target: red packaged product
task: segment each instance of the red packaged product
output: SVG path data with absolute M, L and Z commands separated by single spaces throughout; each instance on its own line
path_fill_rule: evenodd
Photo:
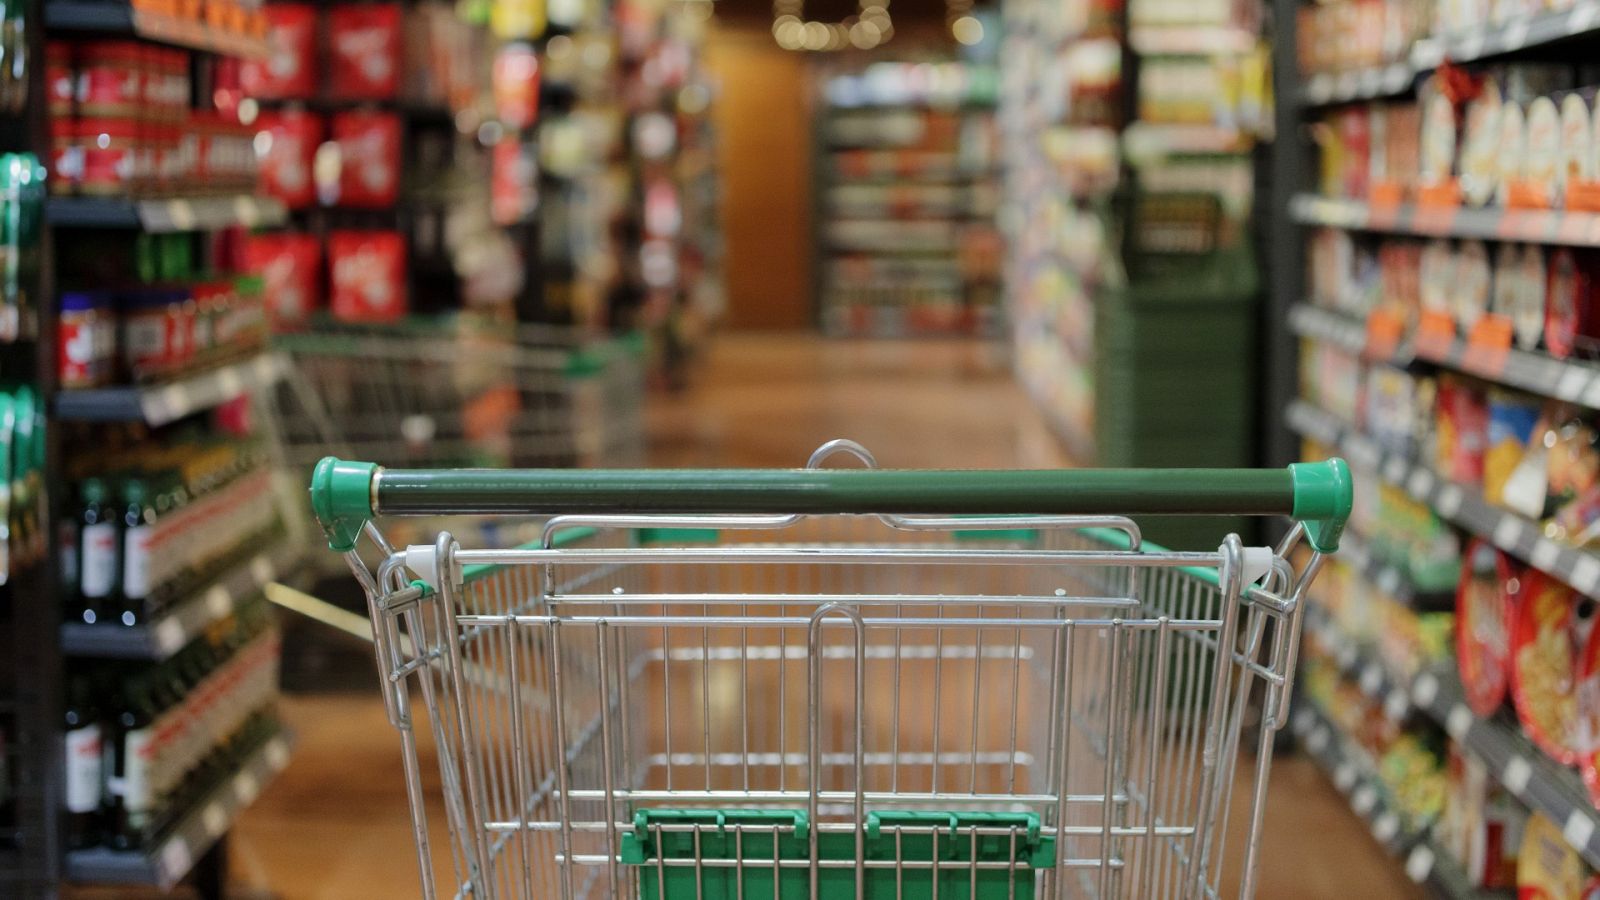
M 1364 199 L 1368 193 L 1370 170 L 1371 134 L 1368 110 L 1363 106 L 1343 110 L 1338 116 L 1338 126 L 1346 154 L 1341 177 L 1341 186 L 1344 196 Z
M 395 114 L 364 110 L 339 112 L 332 119 L 332 139 L 338 143 L 341 163 L 338 194 L 336 205 L 349 207 L 382 208 L 393 206 L 398 198 L 400 122 Z
M 313 163 L 317 148 L 323 140 L 323 124 L 320 117 L 301 110 L 287 110 L 279 112 L 264 112 L 256 120 L 258 150 L 264 147 L 265 153 L 259 157 L 261 189 L 267 194 L 283 201 L 288 207 L 297 209 L 311 206 L 316 201 L 316 187 L 313 177 Z
M 537 56 L 531 45 L 520 43 L 512 43 L 503 48 L 496 57 L 492 71 L 491 81 L 497 116 L 506 127 L 516 130 L 531 127 L 537 118 L 540 80 L 540 71 Z
M 275 329 L 301 324 L 320 306 L 321 266 L 322 246 L 315 235 L 286 232 L 251 236 L 246 247 L 247 267 L 262 277 L 268 315 Z
M 315 6 L 304 4 L 272 4 L 264 9 L 269 25 L 269 41 L 272 47 L 271 55 L 265 59 L 245 60 L 241 67 L 240 80 L 246 96 L 269 99 L 309 97 L 315 93 L 317 81 L 316 55 L 317 12 Z
M 77 186 L 82 193 L 97 195 L 123 195 L 136 192 L 141 188 L 144 175 L 141 162 L 143 154 L 142 131 L 136 118 L 85 118 L 78 120 L 78 146 L 81 150 L 81 167 Z
M 143 45 L 136 41 L 103 40 L 86 42 L 79 47 L 79 67 L 76 85 L 76 98 L 79 114 L 87 116 L 135 116 L 140 114 L 144 100 L 144 84 L 146 59 Z
M 386 99 L 394 97 L 398 91 L 401 39 L 401 14 L 398 4 L 335 5 L 328 14 L 328 27 L 330 58 L 330 86 L 333 96 L 352 99 Z
M 75 111 L 77 78 L 74 43 L 51 39 L 46 46 L 46 90 L 49 112 L 52 117 L 70 117 Z
M 346 321 L 392 321 L 403 317 L 407 312 L 406 269 L 406 245 L 402 235 L 394 231 L 334 231 L 327 236 L 331 287 L 330 308 L 336 318 Z
M 1595 305 L 1597 301 L 1591 259 L 1569 248 L 1561 248 L 1551 253 L 1545 311 L 1544 338 L 1547 349 L 1552 356 L 1563 359 L 1572 356 L 1581 346 L 1593 343 L 1597 326 Z
M 1538 570 L 1528 569 L 1521 579 L 1511 637 L 1512 693 L 1518 716 L 1532 741 L 1559 764 L 1572 765 L 1579 762 L 1579 738 L 1583 729 L 1579 721 L 1577 684 L 1583 663 L 1583 651 L 1590 642 L 1593 625 L 1593 603 L 1578 595 L 1573 589 Z
M 1514 598 L 1511 593 L 1518 582 L 1510 558 L 1483 540 L 1475 538 L 1467 545 L 1456 596 L 1457 638 L 1457 663 L 1468 705 L 1479 716 L 1488 717 L 1497 710 L 1505 698 L 1510 675 L 1510 633 L 1514 619 Z
M 1451 480 L 1473 485 L 1482 484 L 1489 418 L 1487 404 L 1483 393 L 1466 384 L 1451 378 L 1440 378 L 1437 391 L 1435 431 L 1437 439 L 1438 464 Z

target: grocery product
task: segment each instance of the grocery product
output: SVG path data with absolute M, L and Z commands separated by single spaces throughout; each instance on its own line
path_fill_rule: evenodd
M 1486 84 L 1479 96 L 1468 104 L 1463 138 L 1460 179 L 1464 198 L 1472 205 L 1483 206 L 1493 201 L 1498 182 L 1498 142 L 1500 138 L 1500 118 L 1502 103 L 1498 86 L 1491 81 Z
M 1538 206 L 1549 206 L 1562 191 L 1563 177 L 1560 113 L 1554 101 L 1548 96 L 1541 96 L 1533 100 L 1527 107 L 1527 151 L 1524 181 L 1519 185 L 1513 185 L 1522 193 L 1522 197 L 1513 196 L 1512 202 Z
M 262 190 L 284 202 L 291 210 L 312 206 L 317 198 L 313 169 L 315 154 L 324 137 L 322 118 L 301 109 L 261 112 L 255 123 Z
M 335 317 L 349 321 L 390 321 L 403 316 L 407 309 L 405 278 L 406 264 L 406 249 L 403 236 L 394 231 L 334 231 L 328 235 L 327 250 L 331 279 L 330 308 Z
M 1447 376 L 1439 378 L 1435 410 L 1436 468 L 1451 480 L 1470 485 L 1478 485 L 1483 479 L 1485 452 L 1488 441 L 1489 413 L 1483 390 L 1461 379 Z
M 340 164 L 336 205 L 363 208 L 386 208 L 394 205 L 398 199 L 400 178 L 399 144 L 401 131 L 400 119 L 392 113 L 370 110 L 347 110 L 332 116 L 331 137 L 338 144 Z
M 1515 304 L 1509 312 L 1516 345 L 1525 351 L 1537 348 L 1543 335 L 1547 284 L 1547 271 L 1544 249 L 1535 245 L 1524 245 L 1513 275 L 1520 290 L 1515 291 L 1512 298 Z
M 1586 348 L 1592 347 L 1600 321 L 1600 311 L 1595 308 L 1599 299 L 1593 279 L 1594 268 L 1591 257 L 1563 246 L 1550 253 L 1549 276 L 1545 308 L 1544 344 L 1549 353 L 1558 358 L 1568 358 L 1576 353 L 1581 342 Z
M 267 19 L 272 53 L 267 59 L 246 59 L 240 70 L 241 83 L 246 95 L 260 99 L 276 99 L 315 96 L 319 79 L 317 45 L 317 8 L 311 4 L 293 3 L 275 3 L 265 6 L 263 11 Z
M 1528 134 L 1523 106 L 1515 100 L 1508 98 L 1501 109 L 1498 145 L 1499 149 L 1497 169 L 1497 202 L 1503 205 L 1508 201 L 1512 186 L 1525 180 L 1527 176 Z
M 338 4 L 327 11 L 326 31 L 328 44 L 329 90 L 334 97 L 375 100 L 395 97 L 399 87 L 401 58 L 401 14 L 399 5 L 393 3 Z
M 1491 390 L 1489 394 L 1489 419 L 1484 464 L 1483 491 L 1485 499 L 1494 504 L 1503 504 L 1506 487 L 1516 469 L 1521 464 L 1538 427 L 1542 405 L 1537 399 L 1503 390 Z
M 1456 595 L 1456 654 L 1458 667 L 1468 704 L 1480 716 L 1491 716 L 1504 700 L 1510 675 L 1511 628 L 1515 617 L 1514 598 L 1518 582 L 1510 558 L 1482 539 L 1472 539 L 1464 552 L 1461 578 Z
M 280 330 L 305 324 L 312 314 L 322 306 L 322 243 L 313 235 L 291 232 L 279 232 L 252 236 L 248 241 L 246 250 L 247 266 L 265 280 L 264 293 L 269 303 L 267 314 L 274 328 Z
M 1517 866 L 1518 900 L 1584 900 L 1587 877 L 1583 859 L 1565 838 L 1560 825 L 1541 813 L 1535 812 L 1527 820 Z
M 1511 639 L 1512 667 L 1512 693 L 1520 721 L 1533 742 L 1558 762 L 1569 765 L 1578 762 L 1576 695 L 1576 683 L 1580 654 L 1592 628 L 1593 604 L 1562 583 L 1540 571 L 1529 568 L 1519 582 Z

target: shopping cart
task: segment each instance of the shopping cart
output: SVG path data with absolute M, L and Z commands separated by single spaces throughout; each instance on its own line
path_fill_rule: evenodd
M 1339 460 L 1264 470 L 880 471 L 858 444 L 831 442 L 802 470 L 503 471 L 398 470 L 328 458 L 317 466 L 311 492 L 320 522 L 367 592 L 387 713 L 400 734 L 424 896 L 548 898 L 878 898 L 1251 897 L 1274 733 L 1286 720 L 1305 590 L 1338 540 L 1352 498 L 1348 468 Z M 1284 514 L 1299 520 L 1276 548 L 1245 547 L 1231 534 L 1213 552 L 1168 552 L 1141 542 L 1137 524 L 1119 514 Z M 446 532 L 430 545 L 390 547 L 373 519 L 447 513 L 550 515 L 536 544 L 515 549 L 463 547 Z M 426 791 L 418 730 L 431 733 L 443 799 Z M 1236 772 L 1251 704 L 1262 713 L 1253 763 Z M 819 469 L 821 460 L 842 450 L 860 457 L 868 469 Z M 1289 554 L 1305 542 L 1311 550 L 1297 572 Z
M 414 466 L 620 467 L 640 464 L 644 448 L 640 399 L 644 394 L 643 348 L 637 334 L 615 340 L 582 335 L 576 329 L 535 325 L 490 327 L 462 319 L 382 324 L 323 322 L 313 331 L 279 335 L 274 341 L 290 362 L 285 378 L 267 397 L 265 422 L 283 456 L 283 469 L 294 474 L 292 492 L 302 520 L 309 525 L 312 514 L 303 501 L 304 474 L 327 455 L 373 459 Z M 412 536 L 449 527 L 464 535 L 470 526 L 460 521 L 412 523 Z M 511 540 L 492 528 L 479 540 Z

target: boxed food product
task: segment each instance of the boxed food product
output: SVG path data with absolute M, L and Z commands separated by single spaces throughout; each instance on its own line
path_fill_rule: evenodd
M 368 110 L 341 111 L 332 118 L 331 137 L 339 145 L 340 171 L 337 205 L 367 208 L 386 208 L 394 205 L 398 198 L 400 175 L 400 121 L 393 113 Z
M 251 271 L 259 273 L 264 280 L 265 300 L 269 317 L 275 328 L 282 329 L 303 324 L 321 304 L 322 264 L 322 245 L 316 236 L 302 233 L 278 232 L 250 236 L 246 248 L 247 263 Z
M 396 96 L 399 87 L 401 48 L 401 7 L 393 3 L 336 5 L 329 10 L 327 27 L 330 63 L 329 88 L 333 96 L 352 99 L 387 99 Z
M 318 80 L 317 57 L 317 11 L 315 6 L 301 3 L 275 3 L 265 7 L 263 12 L 267 19 L 272 52 L 266 59 L 245 59 L 240 72 L 241 83 L 247 95 L 263 99 L 278 99 L 314 96 Z
M 1510 677 L 1510 635 L 1514 614 L 1513 587 L 1516 576 L 1512 561 L 1502 552 L 1483 540 L 1474 538 L 1464 551 L 1462 573 L 1456 596 L 1456 645 L 1457 665 L 1469 707 L 1480 716 L 1492 716 L 1504 700 Z
M 347 321 L 393 321 L 404 317 L 408 307 L 406 279 L 407 255 L 405 239 L 400 233 L 392 231 L 333 231 L 328 236 L 328 251 L 331 287 L 330 308 L 336 318 Z
M 294 209 L 309 207 L 318 199 L 312 170 L 317 147 L 323 142 L 323 123 L 320 117 L 303 110 L 284 110 L 260 112 L 255 124 L 259 136 L 255 144 L 260 166 L 261 186 L 264 193 L 278 198 L 287 206 Z
M 1476 485 L 1482 482 L 1489 421 L 1488 407 L 1481 389 L 1457 378 L 1447 376 L 1439 378 L 1435 410 L 1436 466 L 1445 477 L 1463 484 Z

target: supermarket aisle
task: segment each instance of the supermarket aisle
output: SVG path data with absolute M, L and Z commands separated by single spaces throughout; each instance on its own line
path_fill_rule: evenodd
M 972 342 L 837 342 L 787 335 L 718 337 L 689 391 L 674 397 L 651 398 L 652 461 L 657 465 L 790 466 L 802 464 L 813 447 L 829 437 L 852 437 L 870 447 L 885 465 L 927 467 L 1052 466 L 1062 462 L 1052 440 L 997 355 Z M 300 739 L 291 767 L 242 819 L 232 841 L 232 865 L 242 886 L 269 887 L 285 900 L 407 897 L 417 894 L 397 740 L 386 723 L 378 696 L 295 696 L 284 700 L 284 716 Z M 1264 846 L 1260 898 L 1421 897 L 1324 777 L 1306 760 L 1294 756 L 1276 762 Z

